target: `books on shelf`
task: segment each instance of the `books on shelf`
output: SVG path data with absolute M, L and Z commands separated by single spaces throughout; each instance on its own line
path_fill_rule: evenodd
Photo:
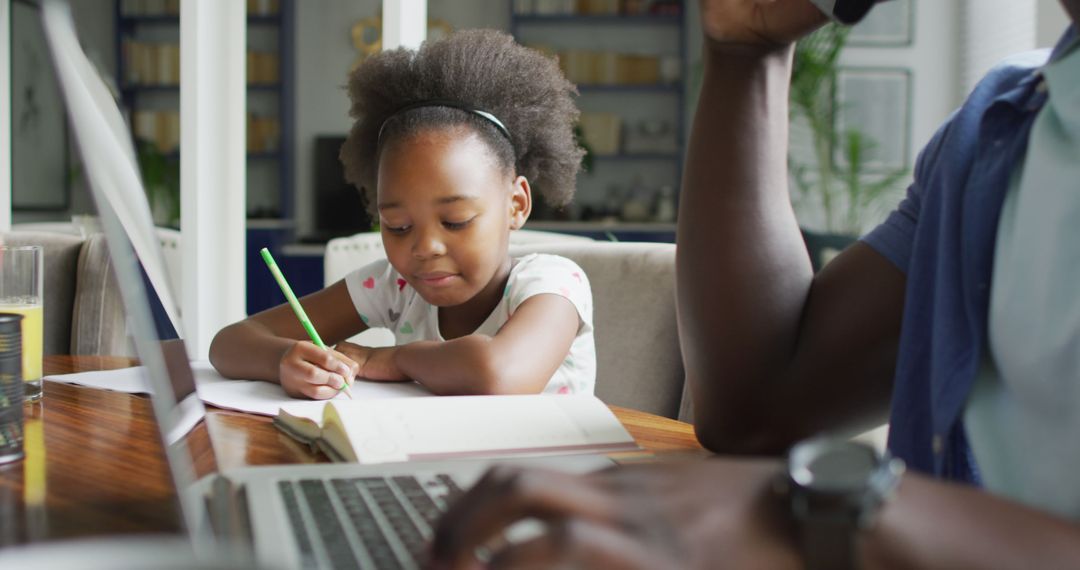
M 269 84 L 274 84 L 280 81 L 279 68 L 280 64 L 278 54 L 271 52 L 256 51 L 250 50 L 247 53 L 246 67 L 247 81 L 248 85 Z
M 592 395 L 541 395 L 507 396 L 442 396 L 372 400 L 332 400 L 320 409 L 309 405 L 283 406 L 274 420 L 274 425 L 293 438 L 321 449 L 335 461 L 370 463 L 491 457 L 515 457 L 552 454 L 635 451 L 640 448 L 607 406 Z
M 159 152 L 166 154 L 175 152 L 179 149 L 180 141 L 180 116 L 178 111 L 146 110 L 135 110 L 132 116 L 134 139 L 152 142 Z
M 135 139 L 152 142 L 161 154 L 175 153 L 179 150 L 180 140 L 180 114 L 174 110 L 135 110 L 132 115 L 133 131 Z M 266 116 L 249 113 L 247 117 L 247 153 L 267 153 L 276 152 L 280 145 L 280 120 L 275 116 Z
M 556 56 L 561 69 L 570 82 L 588 85 L 651 85 L 676 83 L 680 78 L 681 67 L 677 56 L 665 56 L 649 54 L 623 53 L 613 51 L 572 49 L 554 50 L 547 46 L 539 45 L 529 46 Z
M 126 85 L 135 87 L 150 86 L 178 86 L 180 81 L 180 46 L 176 43 L 141 41 L 126 38 L 123 43 L 123 52 L 126 63 L 124 81 Z M 246 64 L 247 84 L 252 85 L 271 85 L 280 82 L 280 59 L 278 54 L 274 52 L 248 50 Z
M 581 112 L 579 121 L 584 139 L 588 145 L 590 151 L 596 155 L 614 155 L 620 153 L 621 127 L 622 121 L 620 115 L 613 113 Z
M 151 17 L 178 16 L 180 12 L 180 0 L 120 0 L 120 14 L 125 17 Z M 247 14 L 257 16 L 265 16 L 274 15 L 279 12 L 279 0 L 247 0 L 246 4 Z
M 247 124 L 247 152 L 252 153 L 264 153 L 275 152 L 279 149 L 280 141 L 280 122 L 276 116 L 262 116 L 249 113 Z

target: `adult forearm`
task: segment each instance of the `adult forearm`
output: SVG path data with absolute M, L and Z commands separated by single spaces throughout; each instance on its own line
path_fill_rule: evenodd
M 921 476 L 908 474 L 899 488 L 897 496 L 884 507 L 873 527 L 860 538 L 861 568 L 876 569 L 917 568 L 923 569 L 990 568 L 1080 568 L 1080 525 L 989 494 L 975 488 L 937 481 Z
M 793 355 L 801 313 L 813 277 L 810 264 L 789 199 L 787 178 L 788 96 L 792 47 L 717 44 L 706 41 L 704 80 L 691 138 L 679 212 L 677 274 L 680 343 L 693 396 L 699 437 L 706 446 L 725 452 L 761 447 L 746 430 L 769 394 L 771 381 L 779 376 Z

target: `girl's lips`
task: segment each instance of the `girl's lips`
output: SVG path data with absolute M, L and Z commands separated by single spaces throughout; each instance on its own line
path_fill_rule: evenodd
M 452 273 L 440 272 L 429 273 L 417 274 L 416 276 L 420 281 L 426 285 L 436 287 L 449 285 L 457 275 Z

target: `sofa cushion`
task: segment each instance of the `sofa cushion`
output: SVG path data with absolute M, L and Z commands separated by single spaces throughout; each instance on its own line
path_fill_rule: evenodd
M 86 355 L 90 354 L 107 355 L 134 356 L 134 350 L 128 337 L 123 305 L 104 234 L 96 233 L 89 236 L 83 246 L 78 261 L 79 284 L 75 295 L 71 325 L 70 353 L 76 355 Z
M 569 258 L 582 267 L 589 279 L 594 297 L 594 331 L 597 355 L 596 395 L 608 403 L 674 418 L 678 417 L 683 394 L 684 374 L 679 346 L 675 307 L 675 244 L 640 243 L 584 242 L 531 244 L 511 247 L 511 255 L 516 257 L 531 252 L 551 253 Z
M 14 246 L 37 245 L 43 246 L 44 274 L 43 294 L 44 298 L 43 315 L 43 354 L 68 354 L 71 337 L 70 325 L 76 288 L 76 276 L 78 258 L 83 241 L 80 236 L 40 231 L 13 231 L 0 234 L 0 242 Z

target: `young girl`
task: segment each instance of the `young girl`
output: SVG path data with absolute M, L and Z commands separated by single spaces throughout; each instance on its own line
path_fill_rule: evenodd
M 376 191 L 374 201 L 387 258 L 358 269 L 340 281 L 301 300 L 315 328 L 332 350 L 322 350 L 312 344 L 290 308 L 283 304 L 226 327 L 216 335 L 209 352 L 212 363 L 224 376 L 280 382 L 288 394 L 325 400 L 356 377 L 377 381 L 415 380 L 437 394 L 592 393 L 595 374 L 591 292 L 584 272 L 570 260 L 550 255 L 508 256 L 509 233 L 522 227 L 530 214 L 534 189 L 555 207 L 571 200 L 583 150 L 575 143 L 572 127 L 579 114 L 571 98 L 575 91 L 552 59 L 515 43 L 510 36 L 487 29 L 457 32 L 444 39 L 425 43 L 418 51 L 399 49 L 370 56 L 350 76 L 348 87 L 355 122 L 341 152 L 346 178 L 364 192 Z M 376 349 L 341 341 L 370 327 L 388 327 L 395 333 L 396 346 Z

